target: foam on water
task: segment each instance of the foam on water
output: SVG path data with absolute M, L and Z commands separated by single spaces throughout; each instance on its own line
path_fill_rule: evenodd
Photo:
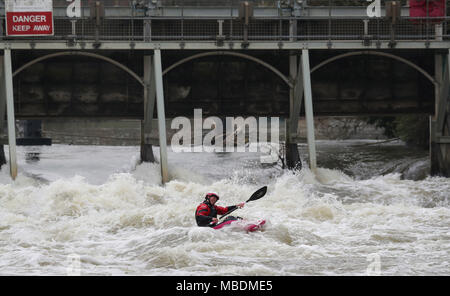
M 80 258 L 81 274 L 213 275 L 255 275 L 366 274 L 371 253 L 380 256 L 382 274 L 449 274 L 450 250 L 450 205 L 449 201 L 450 183 L 448 178 L 430 178 L 420 181 L 402 180 L 397 173 L 360 180 L 336 170 L 319 168 L 315 174 L 307 169 L 294 173 L 259 166 L 256 155 L 201 155 L 197 154 L 169 155 L 172 182 L 160 187 L 159 164 L 137 164 L 138 148 L 102 147 L 76 147 L 60 145 L 46 151 L 50 154 L 63 155 L 66 148 L 72 160 L 84 159 L 86 151 L 95 155 L 96 177 L 85 162 L 68 169 L 56 166 L 56 161 L 44 153 L 40 164 L 23 164 L 17 180 L 13 182 L 9 179 L 7 166 L 3 166 L 0 175 L 0 274 L 66 274 L 71 264 L 69 259 L 72 254 Z M 246 234 L 240 227 L 226 227 L 219 231 L 208 228 L 200 228 L 195 225 L 194 212 L 206 192 L 215 191 L 221 196 L 219 204 L 224 206 L 244 201 L 257 189 L 268 184 L 268 192 L 263 199 L 249 203 L 235 214 L 251 220 L 267 219 L 268 223 L 263 231 Z M 234 164 L 233 172 L 223 171 L 215 165 L 221 161 Z M 51 173 L 45 173 L 45 168 L 50 162 Z M 107 162 L 112 159 L 115 164 L 114 168 Z

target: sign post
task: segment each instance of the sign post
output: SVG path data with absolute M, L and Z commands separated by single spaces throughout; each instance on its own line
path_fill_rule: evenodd
M 54 35 L 53 12 L 53 5 L 52 0 L 6 0 L 5 3 L 6 25 L 6 36 L 43 36 Z

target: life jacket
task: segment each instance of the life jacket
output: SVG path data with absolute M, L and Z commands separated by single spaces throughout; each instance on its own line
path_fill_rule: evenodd
M 212 218 L 217 218 L 217 215 L 223 215 L 234 208 L 235 206 L 222 207 L 220 206 L 214 206 L 209 203 L 210 202 L 206 200 L 198 206 L 196 210 L 196 215 L 195 213 L 196 221 L 198 226 L 213 226 L 216 224 L 211 224 L 212 220 Z

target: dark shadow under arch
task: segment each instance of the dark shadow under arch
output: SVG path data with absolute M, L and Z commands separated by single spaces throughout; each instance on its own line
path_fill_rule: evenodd
M 213 52 L 206 52 L 193 55 L 185 58 L 173 64 L 164 70 L 162 74 L 164 75 L 175 68 L 183 64 L 192 60 L 208 56 L 214 56 L 223 55 L 239 57 L 245 59 L 250 60 L 259 64 L 263 66 L 271 71 L 281 78 L 290 88 L 293 88 L 294 86 L 290 79 L 273 66 L 265 62 L 258 58 L 245 54 L 237 52 L 229 51 L 215 51 Z
M 439 86 L 439 82 L 438 82 L 427 72 L 422 68 L 418 66 L 412 62 L 406 59 L 389 53 L 374 51 L 357 51 L 355 52 L 350 52 L 338 55 L 330 58 L 320 63 L 311 69 L 311 73 L 330 63 L 340 59 L 352 56 L 365 55 L 372 55 L 385 57 L 397 60 L 408 65 L 416 70 L 426 77 L 428 80 L 436 86 Z
M 13 72 L 13 77 L 21 72 L 27 68 L 41 61 L 61 56 L 67 56 L 74 55 L 85 56 L 102 60 L 112 64 L 118 67 L 126 72 L 136 80 L 143 86 L 145 87 L 145 84 L 142 78 L 137 75 L 134 71 L 122 64 L 112 59 L 98 54 L 80 51 L 66 51 L 62 52 L 53 53 L 39 57 L 23 65 Z

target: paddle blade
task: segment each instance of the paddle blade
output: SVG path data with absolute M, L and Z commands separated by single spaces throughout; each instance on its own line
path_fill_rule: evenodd
M 246 202 L 257 200 L 261 198 L 266 194 L 267 190 L 267 186 L 265 186 L 259 189 L 255 192 L 252 195 Z M 237 207 L 232 210 L 221 216 L 219 219 L 221 219 L 223 218 L 234 211 L 238 209 Z
M 257 200 L 261 198 L 266 194 L 267 190 L 267 186 L 265 186 L 259 189 L 255 192 L 252 195 L 246 202 Z

